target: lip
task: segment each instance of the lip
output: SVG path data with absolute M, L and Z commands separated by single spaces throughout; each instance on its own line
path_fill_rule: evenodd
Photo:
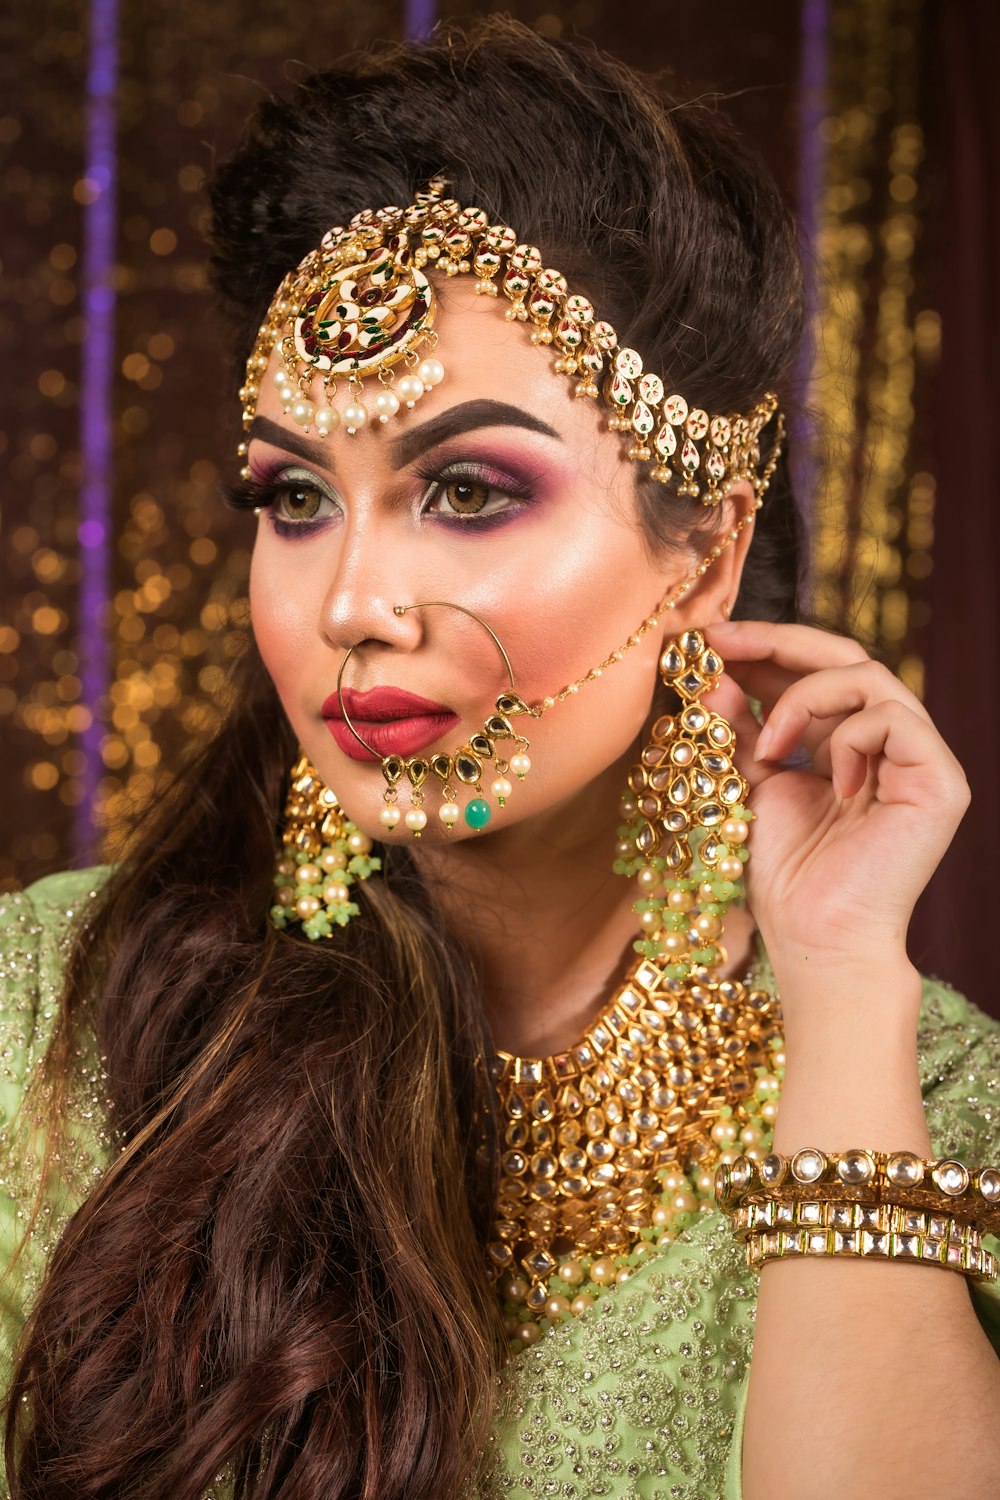
M 428 700 L 395 686 L 378 686 L 366 691 L 357 691 L 346 687 L 342 689 L 342 697 L 347 713 L 353 721 L 369 723 L 387 722 L 424 716 L 453 715 L 446 705 Z M 321 711 L 324 718 L 343 720 L 343 715 L 337 693 L 333 692 L 323 703 Z
M 344 707 L 358 732 L 372 749 L 362 746 L 348 728 L 336 693 L 331 694 L 323 703 L 321 712 L 338 747 L 352 759 L 371 763 L 391 754 L 408 757 L 429 746 L 459 723 L 459 717 L 446 706 L 425 699 L 401 689 L 387 686 L 374 688 L 365 692 L 343 689 Z

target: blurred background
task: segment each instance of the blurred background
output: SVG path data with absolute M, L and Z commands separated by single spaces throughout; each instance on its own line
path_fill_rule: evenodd
M 526 0 L 500 7 L 436 0 L 382 0 L 308 7 L 288 0 L 12 0 L 0 16 L 0 501 L 0 884 L 15 884 L 111 852 L 129 809 L 151 795 L 192 741 L 210 732 L 247 626 L 245 592 L 251 520 L 223 511 L 218 492 L 237 440 L 238 412 L 222 336 L 204 279 L 202 182 L 259 96 L 375 39 L 422 35 L 437 21 L 503 8 L 550 35 L 583 35 L 694 94 L 718 95 L 774 172 L 800 218 L 812 309 L 812 341 L 801 368 L 802 415 L 793 434 L 800 501 L 814 541 L 805 605 L 828 625 L 853 631 L 924 700 L 973 782 L 974 803 L 912 926 L 911 956 L 1000 1016 L 1000 993 L 974 936 L 1000 834 L 998 677 L 1000 530 L 992 450 L 999 396 L 1000 123 L 992 61 L 1000 52 L 1000 9 L 989 0 L 770 0 L 770 4 Z

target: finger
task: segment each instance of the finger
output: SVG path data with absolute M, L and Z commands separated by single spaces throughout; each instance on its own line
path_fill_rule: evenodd
M 737 662 L 728 664 L 726 669 L 750 697 L 760 703 L 762 709 L 760 723 L 766 725 L 770 720 L 771 708 L 789 688 L 802 680 L 802 674 L 767 663 Z M 810 719 L 800 738 L 800 744 L 814 762 L 814 767 L 825 776 L 829 776 L 829 762 L 826 748 L 830 735 L 847 714 L 843 713 L 826 718 Z
M 843 666 L 862 663 L 870 659 L 867 652 L 852 639 L 810 626 L 759 621 L 731 621 L 715 623 L 704 628 L 704 633 L 724 658 L 733 661 L 770 661 L 796 672 L 811 672 L 825 666 Z
M 755 753 L 761 757 L 780 759 L 805 740 L 809 726 L 813 725 L 814 748 L 818 748 L 825 736 L 818 721 L 830 721 L 859 711 L 874 703 L 892 701 L 903 703 L 911 713 L 929 725 L 931 721 L 924 707 L 888 669 L 867 658 L 864 663 L 815 671 L 790 686 L 773 706 L 766 725 L 757 742 Z M 826 729 L 832 732 L 836 725 L 828 724 Z
M 760 732 L 760 726 L 755 718 L 745 694 L 730 675 L 724 671 L 715 688 L 705 696 L 705 706 L 726 719 L 733 728 L 736 744 L 734 759 L 738 769 L 745 778 L 751 791 L 772 776 L 780 773 L 780 768 L 755 758 L 754 752 Z
M 812 767 L 819 774 L 828 779 L 832 776 L 830 745 L 836 729 L 850 716 L 846 713 L 832 718 L 813 721 L 802 737 L 802 744 L 808 748 Z
M 854 797 L 867 782 L 873 757 L 883 757 L 877 769 L 876 794 L 880 801 L 927 806 L 929 801 L 960 811 L 968 805 L 969 793 L 962 769 L 931 723 L 898 700 L 889 700 L 871 705 L 846 719 L 831 736 L 830 749 L 833 789 L 844 799 Z
M 773 705 L 786 690 L 800 680 L 804 673 L 779 666 L 772 662 L 747 661 L 735 660 L 730 657 L 725 660 L 726 669 L 746 693 L 767 706 Z

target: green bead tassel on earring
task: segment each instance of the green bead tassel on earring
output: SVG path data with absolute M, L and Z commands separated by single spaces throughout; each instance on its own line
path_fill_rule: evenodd
M 746 808 L 747 783 L 734 766 L 735 736 L 730 723 L 701 704 L 700 697 L 717 685 L 724 663 L 699 632 L 691 630 L 667 644 L 660 658 L 661 677 L 682 700 L 678 713 L 657 719 L 620 804 L 625 821 L 620 828 L 613 871 L 637 879 L 641 897 L 634 904 L 642 934 L 633 946 L 648 959 L 667 960 L 664 972 L 669 979 L 685 982 L 697 967 L 715 967 L 726 958 L 720 940 L 725 914 L 734 901 L 741 900 L 743 867 L 749 856 L 746 843 L 753 814 Z
M 270 922 L 280 930 L 298 923 L 309 940 L 327 939 L 361 911 L 353 896 L 353 886 L 381 869 L 381 860 L 372 854 L 372 840 L 345 817 L 333 793 L 325 785 L 307 757 L 303 756 L 292 769 L 285 811 L 282 845 L 275 871 L 275 901 L 270 910 Z

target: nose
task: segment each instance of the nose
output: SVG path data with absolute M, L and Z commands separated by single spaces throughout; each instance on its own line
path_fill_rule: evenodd
M 394 607 L 421 596 L 415 592 L 405 548 L 391 546 L 387 538 L 380 538 L 378 527 L 366 525 L 353 528 L 342 549 L 321 606 L 320 630 L 325 642 L 340 653 L 362 642 L 406 652 L 415 649 L 421 637 L 421 622 L 415 613 L 394 614 Z

